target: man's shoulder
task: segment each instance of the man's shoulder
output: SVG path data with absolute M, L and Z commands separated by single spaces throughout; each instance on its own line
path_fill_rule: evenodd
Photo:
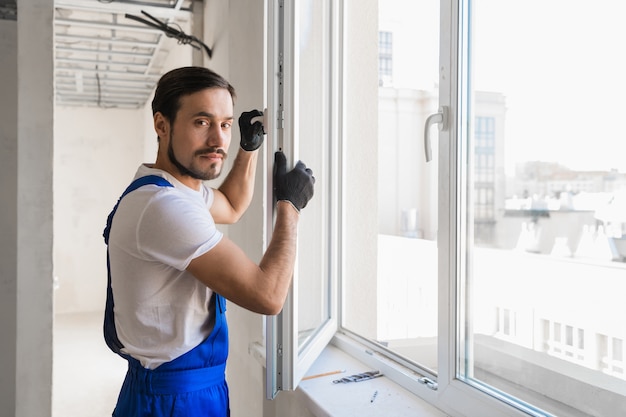
M 165 179 L 172 184 L 174 177 L 170 174 L 165 171 L 160 169 L 154 168 L 152 164 L 145 163 L 140 165 L 135 174 L 134 180 L 144 177 L 153 176 L 157 176 Z

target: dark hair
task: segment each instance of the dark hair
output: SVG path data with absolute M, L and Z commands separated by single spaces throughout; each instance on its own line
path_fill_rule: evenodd
M 209 69 L 202 67 L 188 66 L 190 67 L 183 67 L 172 70 L 163 75 L 158 82 L 152 104 L 153 115 L 160 111 L 172 124 L 180 107 L 180 97 L 187 95 L 209 88 L 223 88 L 228 90 L 234 102 L 236 96 L 234 88 L 226 79 Z

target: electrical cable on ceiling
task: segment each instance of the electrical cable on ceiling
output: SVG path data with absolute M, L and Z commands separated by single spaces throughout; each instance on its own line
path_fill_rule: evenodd
M 98 107 L 102 107 L 101 104 L 101 88 L 100 77 L 98 72 L 96 72 L 95 77 L 96 77 L 97 87 L 97 105 Z M 98 71 L 98 66 L 96 66 L 96 71 Z
M 125 14 L 125 17 L 158 29 L 164 32 L 166 36 L 177 39 L 179 44 L 188 44 L 198 50 L 204 49 L 210 59 L 212 56 L 212 50 L 195 36 L 185 34 L 181 29 L 177 29 L 171 25 L 163 22 L 159 20 L 142 10 L 141 13 L 142 13 L 152 20 L 152 21 L 147 20 L 140 17 L 127 14 Z

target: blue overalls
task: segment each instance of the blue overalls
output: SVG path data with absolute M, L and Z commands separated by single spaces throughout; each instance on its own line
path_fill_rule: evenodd
M 107 252 L 108 281 L 106 306 L 103 329 L 105 340 L 110 349 L 128 361 L 128 370 L 112 417 L 226 417 L 230 416 L 228 387 L 225 378 L 225 370 L 228 351 L 228 329 L 225 316 L 226 300 L 216 292 L 212 295 L 210 308 L 215 310 L 215 322 L 211 334 L 199 345 L 185 354 L 152 370 L 143 368 L 138 360 L 120 351 L 123 347 L 117 336 L 114 320 L 113 309 L 114 305 L 111 284 L 110 264 Z M 107 246 L 112 219 L 120 202 L 125 195 L 146 184 L 153 184 L 161 186 L 173 186 L 162 177 L 151 175 L 136 179 L 125 191 L 108 217 L 107 224 L 103 234 Z

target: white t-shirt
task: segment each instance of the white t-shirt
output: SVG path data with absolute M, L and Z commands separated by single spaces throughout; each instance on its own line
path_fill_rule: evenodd
M 109 243 L 109 250 L 115 321 L 118 338 L 124 346 L 123 352 L 137 359 L 146 368 L 153 369 L 186 353 L 202 342 L 212 331 L 212 318 L 208 305 L 213 292 L 185 270 L 192 260 L 213 248 L 222 239 L 222 233 L 218 231 L 209 210 L 213 200 L 213 190 L 203 185 L 199 191 L 189 188 L 164 171 L 142 165 L 138 170 L 135 178 L 151 175 L 158 175 L 168 180 L 175 187 L 162 187 L 152 184 L 141 187 L 125 196 L 121 201 L 112 222 Z

